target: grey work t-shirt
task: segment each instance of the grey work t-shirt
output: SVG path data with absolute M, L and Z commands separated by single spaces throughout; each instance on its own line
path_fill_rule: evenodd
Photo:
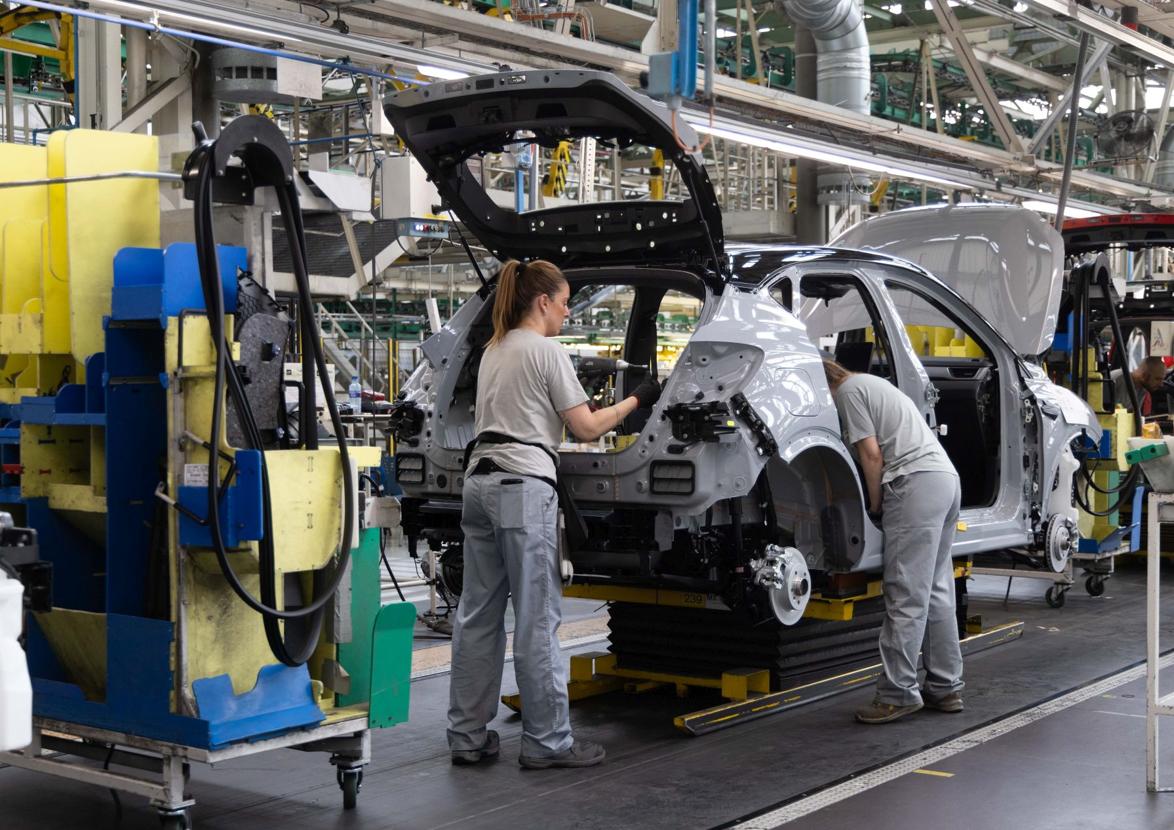
M 876 437 L 883 459 L 882 484 L 907 474 L 933 471 L 957 473 L 946 452 L 911 399 L 888 381 L 872 375 L 856 374 L 846 378 L 834 395 L 845 439 L 851 446 L 868 437 Z
M 1133 412 L 1133 405 L 1128 389 L 1128 383 L 1132 383 L 1132 377 L 1128 378 L 1121 369 L 1112 369 L 1109 375 L 1114 387 L 1115 404 L 1124 408 L 1129 412 Z M 1138 401 L 1142 401 L 1146 391 L 1134 384 L 1137 391 Z
M 498 343 L 485 349 L 478 372 L 475 419 L 476 433 L 497 432 L 525 442 L 541 444 L 556 452 L 562 438 L 563 424 L 559 413 L 589 401 L 579 382 L 569 356 L 560 343 L 528 329 L 513 329 Z M 556 478 L 556 469 L 552 457 L 541 448 L 514 444 L 495 444 L 481 443 L 475 448 L 470 459 L 470 470 L 480 459 L 489 458 L 507 471 L 519 474 Z

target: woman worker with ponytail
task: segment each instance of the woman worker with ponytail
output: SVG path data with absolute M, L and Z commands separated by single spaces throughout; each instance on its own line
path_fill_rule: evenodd
M 606 753 L 601 745 L 571 737 L 566 668 L 560 657 L 557 632 L 561 619 L 561 579 L 557 548 L 556 459 L 564 424 L 581 440 L 591 441 L 611 430 L 636 409 L 653 405 L 660 395 L 659 385 L 650 377 L 616 405 L 592 412 L 567 353 L 554 338 L 569 315 L 569 285 L 557 266 L 540 259 L 529 263 L 507 262 L 501 270 L 493 308 L 494 333 L 483 354 L 478 375 L 475 422 L 478 437 L 468 463 L 463 488 L 464 575 L 462 593 L 454 624 L 448 738 L 453 764 L 472 764 L 499 754 L 499 735 L 486 727 L 498 710 L 506 637 L 504 625 L 507 597 L 512 595 L 515 620 L 513 648 L 515 672 L 521 697 L 523 730 L 519 762 L 524 768 L 585 767 L 600 763 Z

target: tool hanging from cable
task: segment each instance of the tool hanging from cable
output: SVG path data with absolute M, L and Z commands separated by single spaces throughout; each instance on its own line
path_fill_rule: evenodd
M 305 663 L 319 644 L 327 604 L 345 578 L 356 517 L 356 498 L 344 433 L 315 325 L 306 254 L 304 230 L 288 141 L 273 122 L 261 116 L 243 116 L 229 123 L 216 139 L 209 139 L 201 123 L 193 124 L 197 145 L 184 166 L 185 196 L 194 202 L 195 236 L 200 276 L 215 355 L 215 368 L 208 467 L 208 528 L 219 567 L 231 588 L 244 603 L 262 615 L 268 643 L 276 659 L 291 667 Z M 281 218 L 288 238 L 296 286 L 302 356 L 303 398 L 299 406 L 313 427 L 317 393 L 310 379 L 316 372 L 338 443 L 342 473 L 344 506 L 340 550 L 334 566 L 313 572 L 313 600 L 295 609 L 278 608 L 270 489 L 263 437 L 252 412 L 226 336 L 224 291 L 216 250 L 212 206 L 215 201 L 252 205 L 257 188 L 272 187 L 276 192 Z M 263 537 L 258 541 L 260 598 L 254 597 L 240 580 L 229 559 L 221 528 L 220 501 L 223 485 L 220 479 L 218 447 L 225 415 L 224 391 L 226 386 L 249 447 L 260 454 L 263 521 Z M 306 428 L 300 438 L 305 450 L 317 449 L 317 431 Z

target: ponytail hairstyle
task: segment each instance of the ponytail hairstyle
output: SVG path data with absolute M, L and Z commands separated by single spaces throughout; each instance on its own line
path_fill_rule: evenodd
M 854 374 L 839 363 L 829 358 L 823 358 L 823 365 L 825 373 L 829 386 L 834 387 L 841 383 Z
M 488 345 L 493 346 L 500 342 L 508 333 L 519 325 L 528 312 L 534 299 L 543 293 L 552 299 L 565 284 L 566 280 L 559 268 L 549 261 L 539 259 L 524 264 L 516 260 L 508 260 L 499 273 L 492 315 L 494 331 Z

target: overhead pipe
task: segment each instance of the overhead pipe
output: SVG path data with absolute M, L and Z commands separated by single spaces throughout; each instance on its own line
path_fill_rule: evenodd
M 806 244 L 824 245 L 827 241 L 826 218 L 822 207 L 819 203 L 818 174 L 819 162 L 806 158 L 797 158 L 795 162 L 797 175 L 796 190 L 796 216 L 795 225 L 796 241 Z M 809 29 L 805 26 L 795 24 L 795 92 L 807 98 L 815 99 L 817 94 L 817 70 L 815 41 Z
M 1073 89 L 1068 127 L 1067 144 L 1060 190 L 1058 195 L 1055 222 L 1056 231 L 1062 230 L 1069 193 L 1075 152 L 1079 112 L 1079 92 L 1089 45 L 1089 36 L 1087 32 L 1082 32 L 1079 45 L 1073 77 Z
M 714 97 L 714 77 L 716 73 L 716 31 L 717 23 L 716 0 L 705 0 L 704 9 L 704 81 L 703 94 L 705 102 L 712 102 Z
M 866 116 L 870 115 L 871 89 L 871 67 L 868 37 L 859 0 L 775 0 L 776 8 L 787 15 L 796 25 L 808 28 L 815 41 L 817 56 L 817 100 Z M 823 166 L 818 179 L 822 201 L 852 201 L 853 194 L 870 189 L 870 180 Z

